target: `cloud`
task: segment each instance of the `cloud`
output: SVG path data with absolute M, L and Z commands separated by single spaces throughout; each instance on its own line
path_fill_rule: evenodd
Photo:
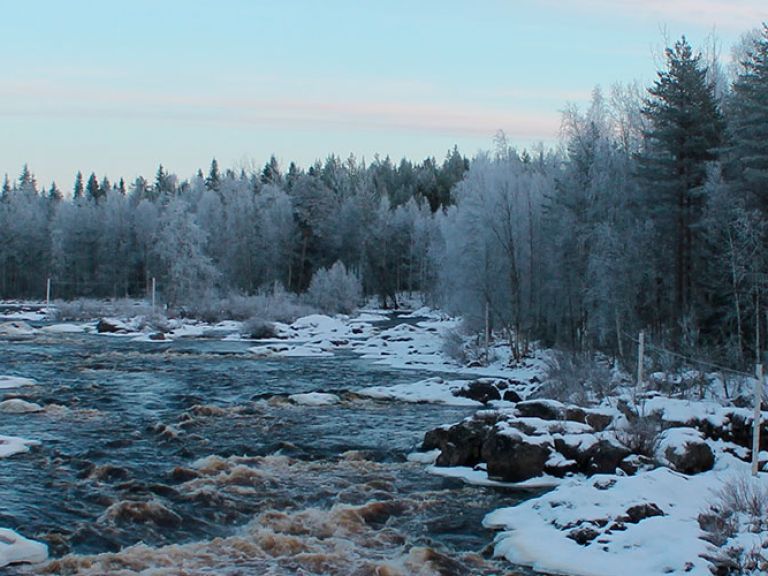
M 402 98 L 373 99 L 366 97 L 316 97 L 308 96 L 285 98 L 242 95 L 201 94 L 103 89 L 89 85 L 86 89 L 74 86 L 52 86 L 43 81 L 3 85 L 0 89 L 0 117 L 105 118 L 156 119 L 190 123 L 213 124 L 228 126 L 272 126 L 308 130 L 341 129 L 349 131 L 380 130 L 467 136 L 490 136 L 501 128 L 511 137 L 531 140 L 550 139 L 558 135 L 559 115 L 554 108 L 551 113 L 522 108 L 489 107 L 481 102 L 415 102 Z
M 751 29 L 768 19 L 768 4 L 763 0 L 577 0 L 566 3 L 552 0 L 547 0 L 550 4 L 561 7 L 565 4 L 574 10 L 585 9 L 603 13 L 620 12 L 633 18 L 640 17 L 654 20 L 660 23 L 690 23 L 738 32 Z

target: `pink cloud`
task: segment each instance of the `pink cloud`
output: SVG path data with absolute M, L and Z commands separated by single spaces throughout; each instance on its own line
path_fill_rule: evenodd
M 333 98 L 294 97 L 288 98 L 185 94 L 144 91 L 130 91 L 62 86 L 52 86 L 41 80 L 0 86 L 0 116 L 157 118 L 188 122 L 215 123 L 229 126 L 246 125 L 284 126 L 301 129 L 341 128 L 347 130 L 390 130 L 473 136 L 490 136 L 502 128 L 510 137 L 530 139 L 551 139 L 557 135 L 559 127 L 559 113 L 554 108 L 550 114 L 522 109 L 489 108 L 481 103 L 463 102 L 414 102 L 403 99 Z
M 607 13 L 619 11 L 633 17 L 642 17 L 652 19 L 662 24 L 671 21 L 678 23 L 695 23 L 699 25 L 738 32 L 748 30 L 758 26 L 768 18 L 768 4 L 763 0 L 585 0 L 571 1 L 566 3 L 553 0 L 547 0 L 550 4 L 562 7 L 564 4 L 575 10 L 582 8 Z

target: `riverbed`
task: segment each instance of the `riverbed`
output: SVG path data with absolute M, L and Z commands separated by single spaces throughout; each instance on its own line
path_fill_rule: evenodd
M 40 334 L 29 340 L 3 343 L 0 373 L 34 378 L 39 385 L 0 392 L 2 398 L 17 397 L 44 406 L 42 413 L 0 415 L 0 434 L 20 436 L 42 442 L 29 453 L 0 460 L 0 525 L 49 544 L 51 563 L 24 568 L 24 572 L 78 574 L 385 574 L 509 574 L 510 565 L 491 559 L 488 546 L 494 534 L 481 528 L 485 513 L 527 497 L 526 493 L 475 487 L 428 474 L 423 466 L 406 460 L 430 428 L 471 415 L 473 408 L 374 401 L 354 393 L 365 387 L 413 382 L 434 374 L 377 366 L 347 351 L 328 358 L 256 358 L 248 350 L 254 343 L 219 339 L 182 339 L 171 342 L 145 342 L 94 334 Z M 287 395 L 312 392 L 334 393 L 341 399 L 337 404 L 315 406 L 293 403 Z

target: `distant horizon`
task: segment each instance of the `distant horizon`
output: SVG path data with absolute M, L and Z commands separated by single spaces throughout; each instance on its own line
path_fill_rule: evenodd
M 494 135 L 501 129 L 517 149 L 558 144 L 561 112 L 568 105 L 586 106 L 596 85 L 607 92 L 612 84 L 636 81 L 645 89 L 654 80 L 664 47 L 685 33 L 696 49 L 704 49 L 714 33 L 725 65 L 738 38 L 768 19 L 768 6 L 755 0 L 679 2 L 586 0 L 565 2 L 543 0 L 522 6 L 501 0 L 476 3 L 426 1 L 415 5 L 399 0 L 369 6 L 346 0 L 319 3 L 308 0 L 280 4 L 237 0 L 191 6 L 178 0 L 158 4 L 143 0 L 124 5 L 76 0 L 63 4 L 47 0 L 33 0 L 23 5 L 9 4 L 0 13 L 13 24 L 0 38 L 4 77 L 0 91 L 0 172 L 15 180 L 26 162 L 42 188 L 54 182 L 65 192 L 71 191 L 77 171 L 130 183 L 138 176 L 151 177 L 159 165 L 185 179 L 217 159 L 222 168 L 260 168 L 274 154 L 284 169 L 292 161 L 305 168 L 331 155 L 370 160 L 376 155 L 415 162 L 441 157 L 455 145 L 467 158 L 492 147 Z

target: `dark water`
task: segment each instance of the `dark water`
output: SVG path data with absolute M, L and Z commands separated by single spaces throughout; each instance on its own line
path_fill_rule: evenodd
M 47 407 L 44 413 L 0 416 L 0 433 L 42 441 L 41 448 L 0 461 L 0 525 L 48 543 L 53 557 L 62 559 L 34 571 L 93 574 L 113 573 L 224 574 L 502 574 L 507 567 L 488 558 L 487 546 L 493 536 L 479 526 L 485 512 L 515 502 L 522 495 L 470 487 L 426 474 L 422 466 L 404 461 L 431 427 L 463 418 L 472 411 L 465 408 L 374 402 L 349 393 L 365 386 L 411 382 L 429 375 L 376 367 L 350 354 L 329 358 L 262 360 L 247 354 L 248 343 L 190 339 L 171 343 L 137 343 L 114 337 L 81 335 L 73 336 L 40 336 L 30 341 L 1 343 L 0 373 L 36 378 L 37 387 L 0 391 L 0 398 L 20 397 Z M 284 395 L 314 391 L 335 392 L 344 399 L 339 405 L 319 407 L 296 406 Z M 118 553 L 94 559 L 88 555 Z

